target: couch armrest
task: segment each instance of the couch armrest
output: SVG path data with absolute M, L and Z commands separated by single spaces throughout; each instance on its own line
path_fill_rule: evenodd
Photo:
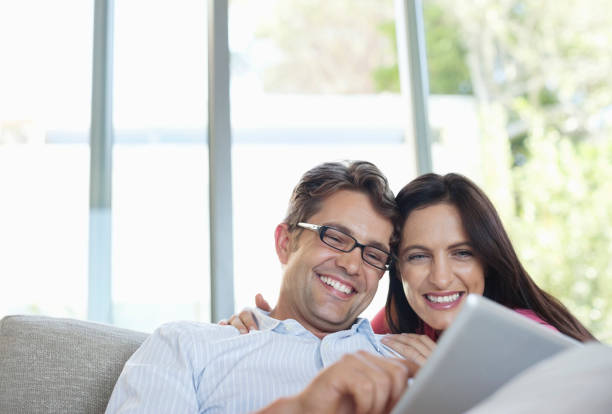
M 103 413 L 117 379 L 125 362 L 146 338 L 147 334 L 96 323 L 67 319 L 36 316 L 6 316 L 0 322 L 0 413 Z

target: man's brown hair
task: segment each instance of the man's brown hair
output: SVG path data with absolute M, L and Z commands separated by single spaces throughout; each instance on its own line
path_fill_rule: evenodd
M 330 162 L 321 164 L 311 169 L 304 174 L 294 189 L 290 199 L 288 211 L 284 221 L 288 226 L 290 231 L 295 230 L 299 222 L 306 221 L 320 210 L 322 202 L 329 196 L 341 190 L 358 191 L 368 196 L 374 208 L 378 213 L 391 220 L 393 227 L 393 233 L 389 244 L 393 250 L 399 239 L 399 215 L 396 205 L 394 196 L 383 173 L 372 163 L 365 161 L 346 161 L 344 162 Z

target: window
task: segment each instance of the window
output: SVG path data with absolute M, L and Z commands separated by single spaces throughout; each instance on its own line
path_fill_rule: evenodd
M 229 39 L 232 58 L 231 103 L 233 134 L 233 156 L 235 252 L 234 260 L 236 309 L 253 305 L 255 293 L 261 292 L 271 303 L 275 303 L 281 282 L 281 270 L 274 248 L 274 227 L 284 219 L 291 191 L 303 173 L 320 162 L 350 159 L 364 159 L 374 162 L 388 177 L 395 192 L 416 175 L 412 140 L 406 138 L 409 109 L 398 92 L 385 92 L 388 68 L 397 60 L 394 38 L 394 6 L 392 1 L 256 1 L 230 1 L 229 20 Z M 384 306 L 388 282 L 386 276 L 381 281 L 377 297 L 363 315 L 372 316 Z
M 184 0 L 160 2 L 136 1 L 115 3 L 114 112 L 115 138 L 113 168 L 112 293 L 114 324 L 145 330 L 152 330 L 161 323 L 176 319 L 205 320 L 210 319 L 208 196 L 208 150 L 206 138 L 207 106 L 207 86 L 206 3 L 201 1 Z
M 0 69 L 0 256 L 0 271 L 4 286 L 0 291 L 0 314 L 19 313 L 41 313 L 49 315 L 85 318 L 87 306 L 88 184 L 89 148 L 85 139 L 90 121 L 93 1 L 63 0 L 44 2 L 26 1 L 0 3 L 0 54 L 2 61 Z

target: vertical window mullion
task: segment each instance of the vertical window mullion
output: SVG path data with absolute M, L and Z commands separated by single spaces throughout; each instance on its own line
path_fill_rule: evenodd
M 428 111 L 429 88 L 422 3 L 421 0 L 395 0 L 396 27 L 399 71 L 402 94 L 409 99 L 411 111 L 411 131 L 414 138 L 415 151 L 417 160 L 417 171 L 419 175 L 433 171 L 432 165 L 431 146 Z
M 230 104 L 229 91 L 230 69 L 228 38 L 228 0 L 209 0 L 208 31 L 208 91 L 209 95 L 208 104 L 209 185 L 210 214 L 211 316 L 212 322 L 229 316 L 234 313 L 233 267 L 232 183 Z
M 89 272 L 88 295 L 88 319 L 108 323 L 112 323 L 111 298 L 111 210 L 113 132 L 112 113 L 113 64 L 113 0 L 95 0 L 92 85 L 91 125 L 90 130 L 90 207 L 89 230 Z

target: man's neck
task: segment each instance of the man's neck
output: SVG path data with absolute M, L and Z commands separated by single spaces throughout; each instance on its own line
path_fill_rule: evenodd
M 336 329 L 327 329 L 323 330 L 308 322 L 305 318 L 301 317 L 300 313 L 298 311 L 291 308 L 286 308 L 281 305 L 279 300 L 279 304 L 269 313 L 269 316 L 275 319 L 282 320 L 291 319 L 295 320 L 319 339 L 323 339 L 326 335 L 343 330 L 348 329 L 348 327 L 343 327 Z

